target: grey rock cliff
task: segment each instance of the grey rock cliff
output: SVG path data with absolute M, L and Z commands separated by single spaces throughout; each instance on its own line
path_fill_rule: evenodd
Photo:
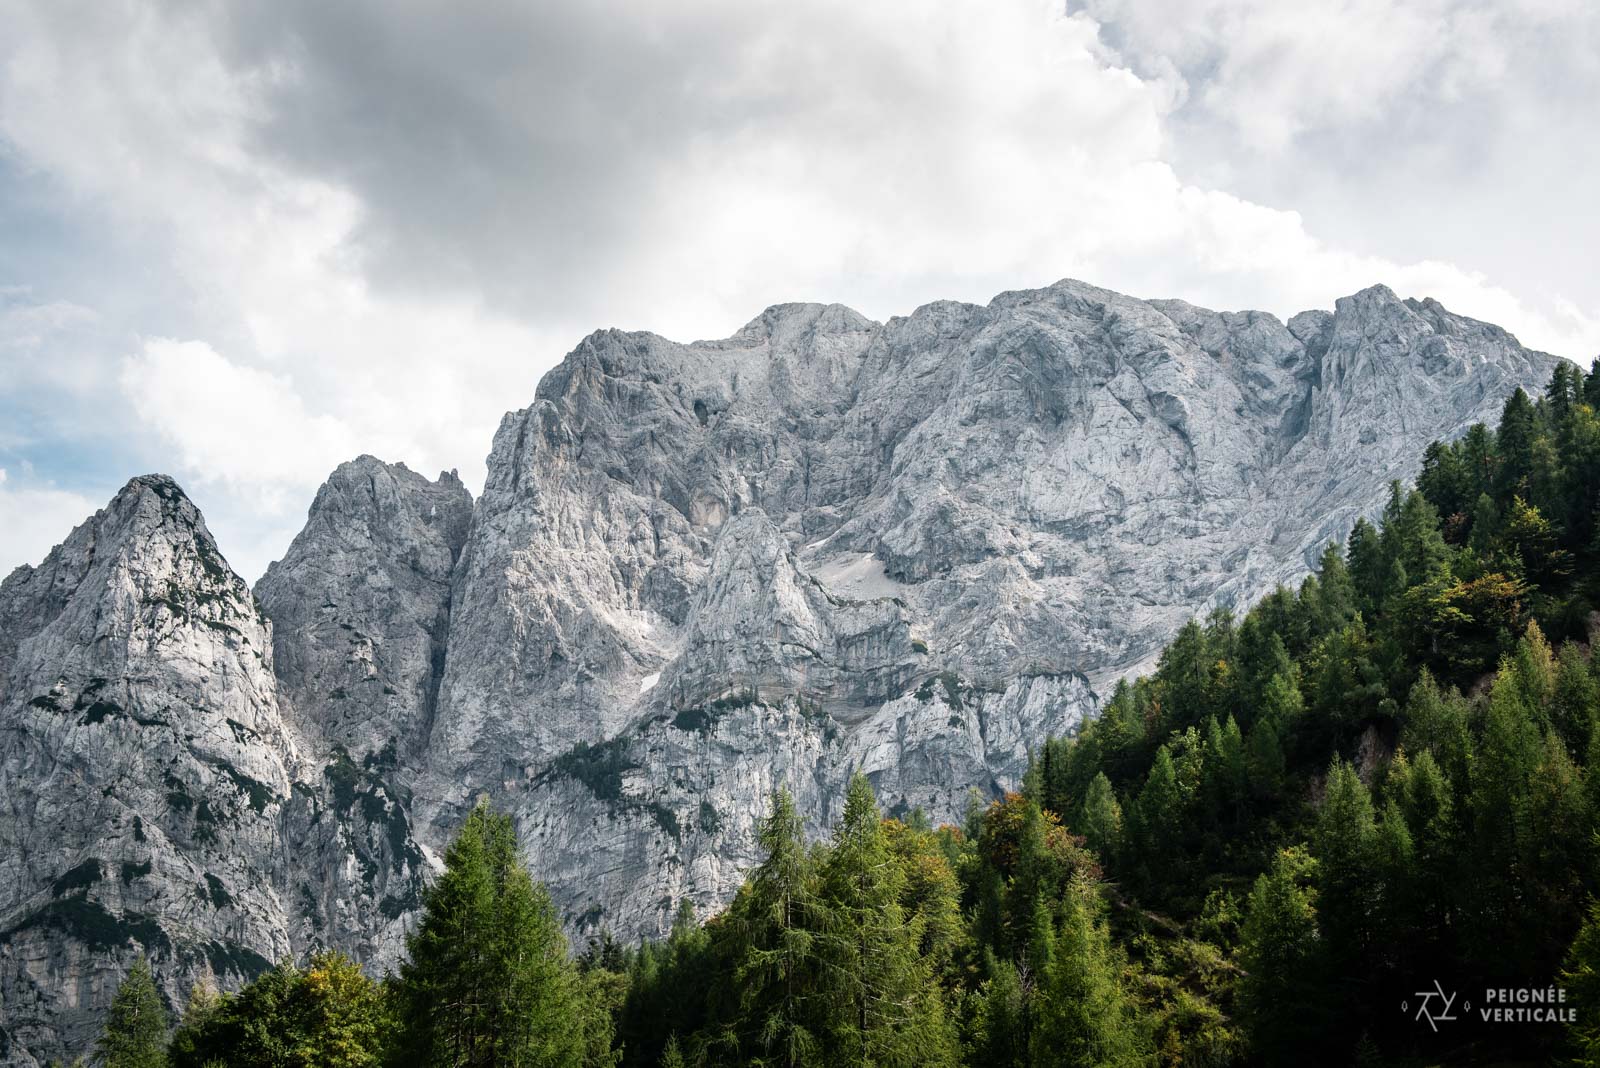
M 789 787 L 814 830 L 827 824 L 853 768 L 867 771 L 887 808 L 953 818 L 972 787 L 989 794 L 1017 783 L 1033 741 L 1074 727 L 1118 676 L 1145 668 L 1184 619 L 1215 606 L 1242 606 L 1304 573 L 1321 546 L 1382 503 L 1389 480 L 1411 477 L 1425 444 L 1494 417 L 1513 388 L 1541 388 L 1554 362 L 1497 329 L 1375 287 L 1284 323 L 1262 312 L 1222 313 L 1065 282 L 976 305 L 939 302 L 879 325 L 837 305 L 778 305 L 726 340 L 678 344 L 650 334 L 601 331 L 584 340 L 496 432 L 482 498 L 366 457 L 339 467 L 316 497 L 305 530 L 250 594 L 217 555 L 192 506 L 164 479 L 139 479 L 45 561 L 0 585 L 0 999 L 12 1060 L 80 1048 L 118 973 L 144 944 L 172 997 L 205 966 L 238 983 L 254 960 L 332 941 L 378 968 L 394 962 L 432 859 L 480 795 L 513 810 L 534 871 L 549 882 L 574 931 L 660 932 L 681 899 L 716 908 L 755 860 L 752 831 L 773 786 Z
M 328 754 L 370 726 L 368 720 L 288 716 L 274 673 L 274 631 L 245 582 L 228 568 L 195 507 L 170 478 L 149 475 L 132 480 L 105 509 L 82 525 L 37 568 L 19 568 L 0 587 L 0 1059 L 21 1065 L 86 1050 L 125 968 L 141 953 L 148 955 L 170 1005 L 182 1006 L 192 983 L 204 977 L 230 987 L 313 945 L 337 941 L 368 961 L 394 958 L 429 864 L 410 834 L 403 791 L 392 783 L 396 754 Z M 415 513 L 427 482 L 397 470 L 388 474 L 412 498 L 394 514 Z M 454 511 L 440 527 L 466 523 L 460 484 L 441 483 L 437 491 Z M 296 544 L 316 544 L 327 575 L 346 580 L 326 542 L 311 533 Z M 385 635 L 406 633 L 395 600 L 369 599 L 391 617 Z
M 271 565 L 254 590 L 264 612 L 275 624 L 274 668 L 286 713 L 305 737 L 324 755 L 340 747 L 358 760 L 388 749 L 411 758 L 426 738 L 444 666 L 449 619 L 451 577 L 471 519 L 472 497 L 452 471 L 434 482 L 404 468 L 364 456 L 337 468 L 316 495 L 306 525 L 281 560 Z
M 789 305 L 770 309 L 728 340 L 687 345 L 612 330 L 592 335 L 541 383 L 534 405 L 502 422 L 456 584 L 450 656 L 427 763 L 416 781 L 422 817 L 440 837 L 481 790 L 518 812 L 532 862 L 576 925 L 659 932 L 682 896 L 710 906 L 725 899 L 750 861 L 751 824 L 772 784 L 786 782 L 819 830 L 852 767 L 867 769 L 888 808 L 922 805 L 936 818 L 954 817 L 967 789 L 1014 785 L 1037 737 L 1070 729 L 1119 675 L 1143 669 L 1185 618 L 1216 606 L 1242 605 L 1305 573 L 1320 548 L 1382 502 L 1390 479 L 1411 477 L 1426 442 L 1493 417 L 1515 387 L 1540 388 L 1554 363 L 1498 330 L 1376 287 L 1285 323 L 1266 313 L 1215 313 L 1175 301 L 1144 302 L 1072 281 L 1002 296 L 983 307 L 940 302 L 879 326 L 837 306 Z
M 271 876 L 285 862 L 276 819 L 289 802 L 296 747 L 276 707 L 269 625 L 257 611 L 248 586 L 225 565 L 197 510 L 170 479 L 152 476 L 136 479 L 35 569 L 18 569 L 0 588 L 0 878 L 0 993 L 9 1045 L 30 1049 L 83 1048 L 94 1020 L 75 1008 L 106 1005 L 122 970 L 142 950 L 159 966 L 169 996 L 208 970 L 223 982 L 236 982 L 292 948 L 291 932 Z

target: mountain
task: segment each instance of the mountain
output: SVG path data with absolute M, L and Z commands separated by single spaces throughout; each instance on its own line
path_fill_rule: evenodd
M 1130 298 L 1071 281 L 974 305 L 939 302 L 879 325 L 839 305 L 777 305 L 726 340 L 678 344 L 650 334 L 601 331 L 584 340 L 497 431 L 478 501 L 449 473 L 434 481 L 366 456 L 338 468 L 315 498 L 303 533 L 251 592 L 226 566 L 194 508 L 169 479 L 137 479 L 36 568 L 20 568 L 0 588 L 0 865 L 0 1040 L 16 1064 L 82 1047 L 119 974 L 143 946 L 174 1004 L 208 968 L 225 984 L 308 944 L 338 943 L 378 967 L 391 963 L 433 856 L 482 794 L 513 811 L 534 872 L 547 881 L 573 932 L 657 933 L 685 897 L 704 909 L 724 903 L 753 858 L 753 827 L 771 787 L 787 785 L 813 829 L 834 818 L 850 770 L 865 769 L 887 808 L 953 818 L 971 788 L 991 793 L 1017 782 L 1030 738 L 1069 731 L 1119 676 L 1143 669 L 1185 619 L 1214 607 L 1242 606 L 1305 572 L 1323 545 L 1384 501 L 1389 480 L 1410 478 L 1425 444 L 1495 415 L 1513 389 L 1542 387 L 1555 363 L 1499 329 L 1375 287 L 1290 320 Z

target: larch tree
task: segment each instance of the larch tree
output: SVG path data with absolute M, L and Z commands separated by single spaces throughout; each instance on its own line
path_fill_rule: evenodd
M 887 842 L 875 798 L 866 778 L 858 772 L 849 783 L 843 815 L 819 875 L 828 923 L 822 944 L 829 992 L 826 1032 L 827 1059 L 833 1064 L 882 1066 L 954 1065 L 957 1041 L 945 1015 L 941 992 L 929 963 L 920 955 L 920 924 L 909 921 L 900 904 L 905 880 L 899 863 Z

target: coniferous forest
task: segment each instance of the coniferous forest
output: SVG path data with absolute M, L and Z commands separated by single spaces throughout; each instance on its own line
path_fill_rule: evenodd
M 335 952 L 272 969 L 235 994 L 198 989 L 173 1020 L 142 964 L 127 975 L 98 1051 L 107 1066 L 622 1065 L 903 1066 L 1600 1063 L 1600 823 L 1600 664 L 1589 643 L 1600 622 L 1600 364 L 1586 376 L 1562 362 L 1541 399 L 1512 395 L 1498 424 L 1428 448 L 1415 488 L 1395 487 L 1378 523 L 1360 522 L 1297 589 L 1280 588 L 1240 618 L 1224 610 L 1182 628 L 1150 676 L 1123 683 L 1073 738 L 1040 738 L 1021 790 L 994 800 L 973 795 L 962 825 L 934 827 L 919 813 L 885 820 L 864 777 L 854 779 L 830 837 L 809 841 L 790 799 L 777 793 L 760 831 L 763 857 L 725 912 L 702 918 L 683 908 L 669 938 L 636 946 L 606 936 L 569 948 L 550 900 L 519 859 L 510 819 L 480 804 L 450 848 L 398 973 L 378 981 Z M 1554 989 L 1567 1022 L 1483 1018 L 1498 996 L 1517 1009 L 1516 992 Z

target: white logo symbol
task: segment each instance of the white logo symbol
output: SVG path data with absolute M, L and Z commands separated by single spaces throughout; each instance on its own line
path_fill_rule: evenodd
M 1458 1018 L 1452 1014 L 1453 1003 L 1458 995 L 1454 992 L 1446 994 L 1438 980 L 1435 980 L 1435 991 L 1418 991 L 1415 995 L 1421 999 L 1415 1018 L 1419 1020 L 1426 1020 L 1432 1029 L 1437 1032 L 1437 1022 L 1453 1021 Z M 1409 1007 L 1402 1003 L 1403 1012 Z

